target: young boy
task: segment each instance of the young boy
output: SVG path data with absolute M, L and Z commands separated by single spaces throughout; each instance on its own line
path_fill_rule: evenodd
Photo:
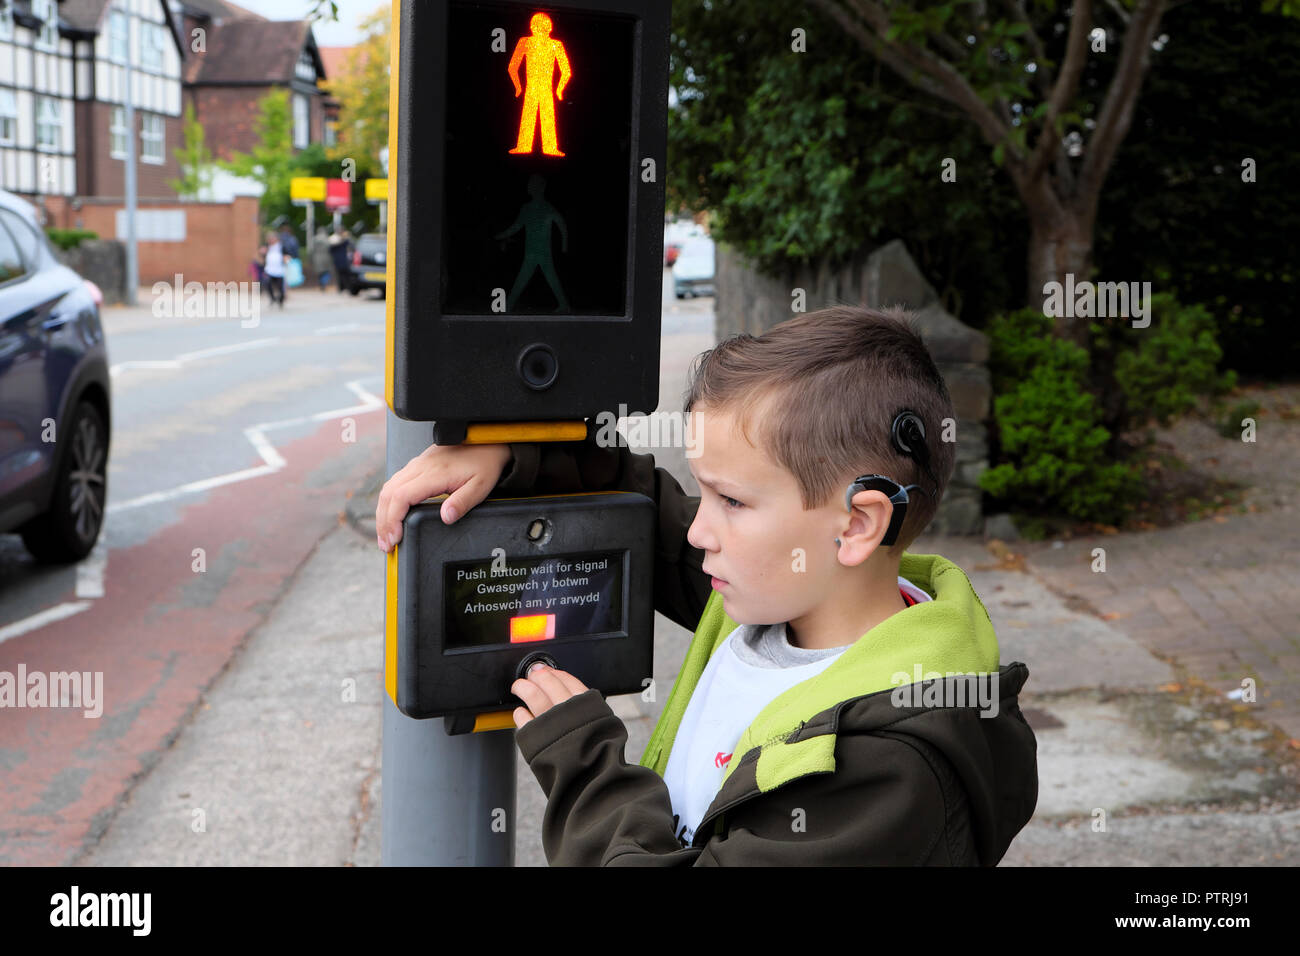
M 988 615 L 961 568 L 939 556 L 904 553 L 934 515 L 954 464 L 954 446 L 938 439 L 954 415 L 947 388 L 920 338 L 894 313 L 838 306 L 785 321 L 761 336 L 737 335 L 696 359 L 685 411 L 694 416 L 699 457 L 688 460 L 703 497 L 691 497 L 649 456 L 586 442 L 429 449 L 386 483 L 376 512 L 380 547 L 392 547 L 409 505 L 450 490 L 441 515 L 448 524 L 485 497 L 614 489 L 641 492 L 657 502 L 655 608 L 696 634 L 639 767 L 624 762 L 625 728 L 600 695 L 570 674 L 540 665 L 511 689 L 525 704 L 515 711 L 517 744 L 548 797 L 542 843 L 551 864 L 712 865 L 995 865 L 1032 814 L 1037 798 L 1036 741 L 1016 702 L 1029 671 L 1021 662 L 1002 666 Z

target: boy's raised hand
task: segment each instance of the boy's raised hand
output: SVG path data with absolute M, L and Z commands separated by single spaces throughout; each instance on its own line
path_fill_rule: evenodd
M 508 444 L 485 444 L 481 445 L 432 445 L 392 476 L 381 489 L 376 511 L 376 528 L 379 547 L 386 552 L 400 541 L 402 534 L 402 521 L 411 506 L 433 496 L 448 493 L 449 497 L 442 503 L 440 514 L 445 524 L 450 524 L 487 497 L 511 459 L 511 450 Z

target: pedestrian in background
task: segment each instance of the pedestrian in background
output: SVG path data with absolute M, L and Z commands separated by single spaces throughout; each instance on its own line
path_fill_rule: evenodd
M 330 240 L 330 252 L 335 270 L 337 287 L 340 294 L 351 289 L 352 283 L 352 273 L 351 264 L 353 248 L 350 237 L 350 233 L 346 230 L 336 231 Z
M 250 273 L 253 279 L 259 286 L 260 293 L 270 295 L 270 288 L 264 265 L 268 246 L 261 244 L 258 248 L 255 256 L 250 265 Z
M 286 223 L 280 227 L 280 241 L 286 258 L 300 258 L 300 249 L 299 244 L 290 226 Z
M 278 303 L 283 310 L 285 301 L 284 280 L 286 265 L 286 255 L 279 238 L 275 232 L 269 231 L 266 237 L 265 253 L 262 265 L 270 288 L 272 305 Z
M 331 271 L 334 263 L 330 243 L 325 228 L 317 229 L 311 255 L 311 265 L 317 276 L 320 291 L 324 292 L 331 276 Z

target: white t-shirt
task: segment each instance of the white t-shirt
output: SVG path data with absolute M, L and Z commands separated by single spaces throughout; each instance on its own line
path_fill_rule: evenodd
M 676 834 L 683 845 L 689 845 L 696 829 L 720 789 L 724 771 L 743 732 L 770 702 L 785 691 L 825 670 L 848 646 L 817 649 L 796 648 L 789 643 L 785 623 L 768 626 L 742 625 L 736 628 L 708 662 L 693 693 L 677 731 L 664 776 L 670 792 Z M 900 576 L 899 589 L 917 602 L 932 600 L 928 594 Z
M 268 276 L 281 277 L 285 275 L 285 259 L 282 245 L 278 243 L 267 247 L 265 264 L 264 268 Z

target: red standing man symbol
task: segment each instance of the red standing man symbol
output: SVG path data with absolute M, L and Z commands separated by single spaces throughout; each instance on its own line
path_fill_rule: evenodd
M 530 21 L 531 35 L 520 39 L 507 68 L 518 98 L 522 93 L 524 99 L 517 144 L 509 153 L 527 154 L 533 151 L 537 122 L 540 116 L 543 154 L 560 157 L 566 154 L 558 149 L 554 99 L 562 100 L 564 90 L 572 74 L 568 58 L 563 43 L 550 37 L 552 22 L 548 15 L 540 12 L 533 15 Z M 527 59 L 526 86 L 520 87 L 519 65 Z M 552 96 L 552 79 L 557 62 L 560 70 L 560 80 Z

